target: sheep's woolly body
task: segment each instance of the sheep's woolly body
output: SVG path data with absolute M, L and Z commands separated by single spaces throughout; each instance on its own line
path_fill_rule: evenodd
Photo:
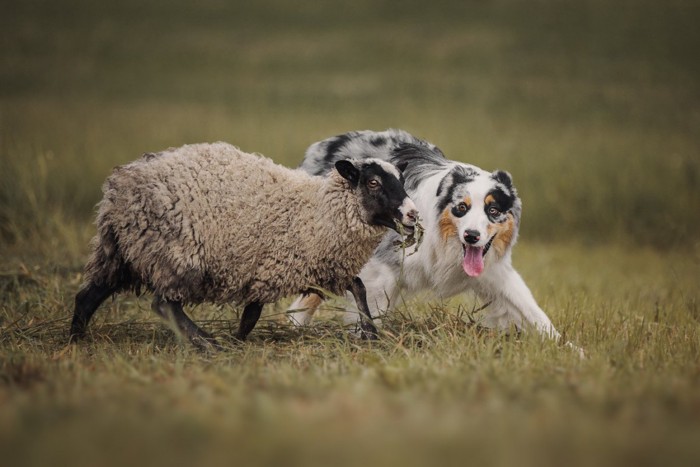
M 188 303 L 212 302 L 269 303 L 317 286 L 335 293 L 342 293 L 370 257 L 387 229 L 368 225 L 365 212 L 346 180 L 334 170 L 328 178 L 315 177 L 277 165 L 267 158 L 245 153 L 226 143 L 189 145 L 156 154 L 148 154 L 129 164 L 116 168 L 103 187 L 104 194 L 97 217 L 98 234 L 93 241 L 93 253 L 86 268 L 86 280 L 112 287 L 138 289 L 143 286 L 167 300 Z

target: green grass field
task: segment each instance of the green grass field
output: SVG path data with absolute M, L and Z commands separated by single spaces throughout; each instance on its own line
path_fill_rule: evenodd
M 0 16 L 0 464 L 9 466 L 154 464 L 330 465 L 698 465 L 700 458 L 700 42 L 700 1 L 520 0 L 405 2 L 324 2 L 124 1 L 109 5 L 81 0 L 9 2 Z M 295 167 L 309 143 L 350 129 L 404 128 L 439 145 L 449 157 L 512 172 L 524 204 L 523 226 L 513 262 L 565 338 L 584 348 L 587 358 L 534 336 L 504 337 L 473 327 L 475 300 L 469 294 L 444 303 L 412 299 L 385 322 L 379 343 L 356 341 L 342 326 L 340 312 L 329 306 L 308 330 L 294 330 L 285 324 L 285 302 L 269 307 L 246 345 L 235 344 L 230 336 L 237 326 L 238 308 L 199 306 L 190 314 L 223 340 L 228 350 L 214 355 L 199 354 L 177 340 L 150 311 L 147 298 L 119 297 L 98 311 L 88 341 L 67 347 L 67 328 L 86 255 L 101 184 L 111 168 L 147 152 L 193 142 L 224 140 Z

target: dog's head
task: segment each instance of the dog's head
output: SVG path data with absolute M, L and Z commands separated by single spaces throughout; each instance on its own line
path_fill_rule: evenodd
M 498 170 L 490 174 L 476 167 L 465 164 L 460 164 L 453 167 L 442 179 L 437 190 L 436 197 L 439 230 L 444 241 L 458 240 L 463 248 L 462 267 L 467 275 L 475 277 L 481 274 L 490 255 L 496 255 L 499 259 L 505 255 L 516 241 L 521 212 L 521 202 L 513 185 L 511 176 L 506 172 Z

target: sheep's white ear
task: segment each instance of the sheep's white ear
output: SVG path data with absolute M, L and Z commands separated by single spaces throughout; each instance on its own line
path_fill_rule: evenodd
M 360 171 L 353 163 L 348 160 L 340 160 L 335 163 L 335 167 L 341 176 L 349 181 L 353 187 L 357 186 L 360 176 Z

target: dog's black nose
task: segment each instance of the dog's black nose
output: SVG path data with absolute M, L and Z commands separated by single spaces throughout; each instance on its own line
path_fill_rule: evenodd
M 464 238 L 467 243 L 472 245 L 478 242 L 480 238 L 480 235 L 478 231 L 472 230 L 466 230 L 464 233 Z

